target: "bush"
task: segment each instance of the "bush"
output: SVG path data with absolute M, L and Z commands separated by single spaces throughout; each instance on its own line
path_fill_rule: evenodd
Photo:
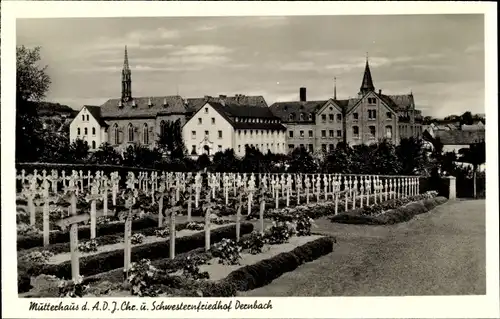
M 124 251 L 120 249 L 93 255 L 87 256 L 80 259 L 80 273 L 84 276 L 89 276 L 105 272 L 123 267 Z M 59 264 L 51 264 L 35 265 L 28 263 L 18 263 L 19 282 L 23 282 L 25 277 L 36 276 L 40 274 L 56 275 L 59 278 L 71 278 L 71 261 L 67 261 Z M 168 256 L 170 246 L 169 241 L 161 241 L 148 244 L 132 247 L 132 262 L 147 258 L 151 260 L 159 259 Z M 181 254 L 190 251 L 199 247 L 203 247 L 205 243 L 205 236 L 204 232 L 199 232 L 190 236 L 181 237 L 176 239 L 176 253 Z M 215 243 L 225 238 L 235 238 L 235 224 L 218 228 L 211 231 L 211 241 Z M 253 231 L 253 225 L 249 223 L 241 223 L 240 228 L 241 234 L 246 234 Z
M 98 245 L 96 240 L 94 239 L 91 240 L 82 242 L 79 243 L 78 248 L 79 251 L 82 252 L 88 253 L 89 252 L 93 252 L 97 251 L 97 249 Z
M 182 273 L 184 277 L 189 278 L 196 280 L 203 279 L 208 279 L 209 277 L 208 272 L 200 272 L 199 266 L 207 262 L 207 257 L 202 255 L 196 255 L 192 256 L 188 255 L 184 260 L 184 261 L 181 265 L 182 269 Z
M 238 265 L 241 257 L 240 255 L 241 247 L 233 240 L 224 238 L 223 240 L 219 242 L 214 244 L 210 251 L 215 258 L 219 258 L 219 263 L 226 265 Z
M 131 244 L 134 245 L 140 244 L 144 241 L 145 237 L 143 234 L 139 233 L 136 233 L 132 235 L 130 239 Z
M 138 262 L 132 263 L 130 268 L 128 271 L 128 276 L 126 280 L 129 285 L 130 290 L 132 294 L 137 296 L 144 297 L 153 297 L 157 296 L 160 291 L 156 283 L 160 274 L 159 273 L 158 269 L 151 265 L 151 261 L 147 259 L 143 259 Z M 126 272 L 124 268 L 124 274 Z
M 243 250 L 247 251 L 251 254 L 257 254 L 261 253 L 265 243 L 267 242 L 265 235 L 259 232 L 258 232 L 253 231 L 249 236 L 245 238 L 241 238 L 239 243 Z

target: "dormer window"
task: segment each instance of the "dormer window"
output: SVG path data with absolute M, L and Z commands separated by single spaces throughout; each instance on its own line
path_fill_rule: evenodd
M 289 120 L 292 121 L 296 120 L 295 119 L 295 114 L 293 113 L 292 112 L 289 116 Z
M 150 97 L 148 100 L 148 106 L 151 107 L 153 105 Z
M 308 116 L 309 121 L 312 121 L 313 119 L 313 115 L 311 112 Z
M 299 116 L 301 122 L 302 121 L 304 120 L 304 114 L 302 113 L 300 113 L 300 118 Z

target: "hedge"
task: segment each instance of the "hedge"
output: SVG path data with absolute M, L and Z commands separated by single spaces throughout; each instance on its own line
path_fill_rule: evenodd
M 17 241 L 17 249 L 28 249 L 36 247 L 43 246 L 43 234 L 32 234 L 34 235 L 18 236 Z M 123 233 L 124 229 L 124 222 L 116 222 L 97 225 L 97 236 L 104 236 Z M 69 231 L 54 231 L 49 234 L 49 242 L 54 244 L 61 243 L 69 243 L 70 241 Z M 158 221 L 148 217 L 136 220 L 134 220 L 132 224 L 132 229 L 137 230 L 154 227 L 158 225 Z M 78 232 L 78 239 L 90 239 L 90 226 L 87 225 L 83 227 L 79 227 Z
M 246 291 L 258 288 L 268 284 L 285 273 L 295 270 L 298 266 L 316 259 L 333 251 L 333 245 L 337 241 L 332 237 L 322 237 L 298 247 L 289 252 L 282 253 L 271 258 L 238 269 L 230 273 L 227 277 L 212 285 L 206 285 L 202 291 L 204 297 L 227 297 L 229 293 L 236 291 Z
M 330 217 L 331 222 L 349 224 L 378 225 L 383 225 L 394 224 L 409 221 L 416 215 L 428 212 L 437 206 L 443 204 L 448 200 L 444 197 L 436 197 L 434 198 L 426 199 L 408 204 L 408 205 L 389 210 L 379 215 L 345 214 L 341 214 Z
M 18 256 L 27 254 L 36 251 L 48 251 L 54 254 L 64 253 L 70 251 L 70 242 L 66 242 L 62 243 L 51 244 L 45 247 L 41 246 L 36 247 L 25 250 L 18 252 Z M 122 232 L 110 235 L 100 236 L 96 237 L 95 239 L 98 245 L 98 246 L 102 246 L 117 243 L 124 239 L 124 227 L 122 227 Z M 132 228 L 133 234 L 138 233 L 142 234 L 145 236 L 151 236 L 155 235 L 155 230 L 160 230 L 165 228 L 165 226 L 161 227 L 153 227 L 141 229 L 135 230 L 137 229 Z M 176 231 L 180 231 L 185 229 L 189 222 L 184 223 L 176 224 Z
M 124 255 L 124 251 L 121 249 L 88 256 L 80 259 L 80 275 L 85 276 L 89 276 L 123 267 Z M 31 276 L 37 276 L 41 274 L 54 275 L 59 278 L 71 278 L 71 261 L 67 261 L 59 264 L 30 264 L 24 263 L 18 265 L 18 282 L 19 288 L 27 286 L 22 284 Z M 139 246 L 132 247 L 131 258 L 131 262 L 139 261 L 142 259 L 148 259 L 153 260 L 168 256 L 170 244 L 167 240 Z M 201 231 L 190 236 L 182 237 L 176 239 L 176 253 L 184 253 L 200 247 L 203 247 L 205 243 L 205 232 Z M 230 225 L 215 229 L 211 233 L 211 241 L 215 243 L 220 241 L 225 238 L 233 238 L 236 236 L 235 229 L 236 225 Z M 254 227 L 251 223 L 241 223 L 240 230 L 242 234 L 252 233 Z M 25 292 L 26 290 L 20 292 Z

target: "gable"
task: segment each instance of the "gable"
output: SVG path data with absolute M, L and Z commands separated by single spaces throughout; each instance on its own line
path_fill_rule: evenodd
M 346 115 L 349 115 L 353 113 L 362 103 L 366 98 L 375 98 L 379 101 L 381 105 L 391 112 L 393 115 L 397 116 L 396 110 L 391 107 L 388 102 L 389 101 L 384 100 L 381 95 L 377 94 L 374 92 L 368 92 L 353 105 L 346 113 Z
M 317 111 L 317 114 L 320 115 L 327 110 L 331 109 L 329 108 L 331 107 L 341 113 L 342 113 L 342 106 L 341 106 L 337 103 L 334 100 L 330 99 Z

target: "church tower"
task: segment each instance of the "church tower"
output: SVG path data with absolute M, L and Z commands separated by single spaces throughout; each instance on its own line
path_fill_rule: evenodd
M 124 62 L 122 72 L 122 94 L 121 98 L 123 102 L 126 102 L 131 100 L 132 98 L 131 85 L 131 71 L 129 66 L 128 57 L 127 47 L 125 45 Z
M 358 94 L 362 95 L 366 94 L 366 93 L 375 91 L 372 78 L 368 60 L 368 56 L 367 55 L 364 74 L 362 82 L 360 89 L 360 93 Z

